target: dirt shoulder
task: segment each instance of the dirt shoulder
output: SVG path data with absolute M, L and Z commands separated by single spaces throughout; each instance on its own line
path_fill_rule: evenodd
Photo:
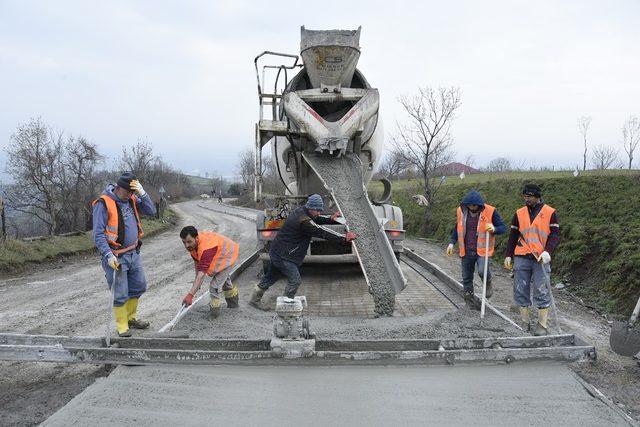
M 640 420 L 640 367 L 636 360 L 617 355 L 609 347 L 610 324 L 605 318 L 596 312 L 581 305 L 567 292 L 554 289 L 559 316 L 560 325 L 563 333 L 571 333 L 594 345 L 597 349 L 598 359 L 594 362 L 575 363 L 570 366 L 579 376 L 594 386 L 617 405 L 637 420 Z M 445 246 L 435 244 L 422 239 L 407 241 L 406 246 L 413 249 L 420 255 L 437 264 L 454 277 L 460 279 L 460 262 L 458 256 L 449 257 L 445 256 Z M 492 266 L 494 294 L 490 302 L 503 312 L 510 313 L 512 318 L 517 319 L 518 315 L 513 304 L 512 280 L 508 272 L 493 261 Z M 477 274 L 475 278 L 476 290 L 482 285 Z
M 29 241 L 10 239 L 0 243 L 0 278 L 19 275 L 34 271 L 34 269 L 48 268 L 52 265 L 59 266 L 79 258 L 85 258 L 96 253 L 91 230 L 72 235 L 64 236 L 53 236 L 45 239 Z M 178 220 L 177 215 L 170 209 L 166 209 L 163 219 L 147 218 L 142 219 L 146 239 L 172 228 Z

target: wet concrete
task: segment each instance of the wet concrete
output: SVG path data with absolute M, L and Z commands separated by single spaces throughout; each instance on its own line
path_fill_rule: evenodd
M 360 161 L 355 155 L 349 154 L 338 158 L 323 156 L 307 156 L 307 160 L 321 177 L 338 204 L 350 230 L 358 235 L 354 242 L 360 259 L 361 264 L 373 293 L 376 315 L 381 316 L 393 316 L 395 300 L 395 289 L 402 289 L 403 279 L 392 259 L 394 255 L 386 240 L 384 233 L 379 231 L 380 226 L 377 222 L 364 188 Z
M 331 310 L 324 304 L 330 302 L 343 302 L 344 295 L 350 295 L 354 288 L 360 290 L 360 303 L 366 304 L 370 299 L 362 274 L 345 276 L 340 268 L 329 272 L 324 267 L 320 277 L 316 277 L 316 269 L 303 269 L 303 283 L 297 294 L 307 296 L 309 307 L 307 315 L 311 323 L 311 331 L 321 339 L 396 339 L 517 336 L 524 333 L 498 317 L 488 312 L 482 324 L 479 318 L 479 312 L 465 309 L 457 309 L 436 292 L 421 293 L 422 288 L 431 288 L 419 277 L 407 276 L 411 279 L 399 299 L 402 308 L 392 317 L 374 318 L 371 311 L 363 313 L 360 308 L 344 311 L 335 307 Z M 274 311 L 263 312 L 248 305 L 249 297 L 261 274 L 261 267 L 255 264 L 238 277 L 234 282 L 239 289 L 240 307 L 236 309 L 223 308 L 220 317 L 214 320 L 210 316 L 206 301 L 193 308 L 176 326 L 173 330 L 177 332 L 188 332 L 191 338 L 221 338 L 270 339 L 272 335 L 272 319 Z M 265 305 L 274 309 L 276 298 L 284 293 L 285 280 L 281 280 L 269 289 L 263 298 Z M 332 289 L 336 292 L 328 296 L 324 289 Z M 464 307 L 462 298 L 458 296 L 457 304 Z M 317 298 L 325 294 L 327 300 Z M 400 315 L 404 311 L 409 315 Z
M 255 367 L 233 366 L 199 367 L 121 367 L 108 378 L 100 379 L 42 425 L 49 426 L 96 425 L 183 425 L 194 426 L 217 425 L 397 425 L 543 425 L 582 426 L 627 425 L 618 413 L 587 393 L 566 366 L 556 364 L 529 364 L 523 365 L 468 367 L 441 367 L 399 366 L 375 367 L 355 366 Z

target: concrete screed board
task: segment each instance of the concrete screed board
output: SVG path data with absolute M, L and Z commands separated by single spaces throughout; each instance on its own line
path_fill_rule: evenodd
M 118 367 L 109 377 L 98 380 L 45 422 L 45 426 L 93 425 L 244 425 L 481 425 L 575 425 L 584 426 L 629 425 L 618 413 L 586 392 L 566 366 L 553 362 L 489 366 L 247 366 L 224 365 L 203 367 L 177 366 Z

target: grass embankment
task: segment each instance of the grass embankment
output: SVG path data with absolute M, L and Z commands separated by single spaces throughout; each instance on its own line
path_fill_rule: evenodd
M 0 242 L 0 273 L 10 273 L 20 271 L 30 264 L 58 259 L 62 257 L 84 253 L 90 253 L 95 250 L 91 231 L 82 234 L 71 236 L 55 236 L 47 239 L 27 242 L 22 240 L 10 239 L 4 242 Z M 146 238 L 170 228 L 177 222 L 177 216 L 171 209 L 166 209 L 162 221 L 154 218 L 142 218 Z
M 439 190 L 437 200 L 432 209 L 432 216 L 425 233 L 422 229 L 423 208 L 416 205 L 411 199 L 411 195 L 419 193 L 415 183 L 404 181 L 394 187 L 394 203 L 403 208 L 405 227 L 411 236 L 429 238 L 444 245 L 448 242 L 455 219 L 455 210 L 466 193 L 471 189 L 479 190 L 488 203 L 495 205 L 508 226 L 516 210 L 523 205 L 520 194 L 523 183 L 534 182 L 541 186 L 545 202 L 556 208 L 561 226 L 561 242 L 553 257 L 554 280 L 568 281 L 570 291 L 584 299 L 586 303 L 606 312 L 629 315 L 640 293 L 640 171 L 622 173 L 618 171 L 612 173 L 588 173 L 575 178 L 568 172 L 557 172 L 471 175 L 467 179 L 449 178 Z M 502 262 L 508 234 L 497 237 L 496 262 Z M 377 185 L 372 185 L 372 191 L 377 192 Z

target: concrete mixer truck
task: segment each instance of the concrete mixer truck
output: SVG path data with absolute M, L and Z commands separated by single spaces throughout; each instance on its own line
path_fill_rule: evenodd
M 392 189 L 388 181 L 384 181 L 384 192 L 380 200 L 369 200 L 366 187 L 380 163 L 384 141 L 384 135 L 379 112 L 379 95 L 358 69 L 360 28 L 354 31 L 333 30 L 327 31 L 312 31 L 301 27 L 301 64 L 299 56 L 268 51 L 263 52 L 255 58 L 259 104 L 259 121 L 256 125 L 255 167 L 256 175 L 254 192 L 256 201 L 264 201 L 267 207 L 257 218 L 257 235 L 265 250 L 261 257 L 265 263 L 268 259 L 268 248 L 291 209 L 303 203 L 307 196 L 314 193 L 322 195 L 329 212 L 340 210 L 346 220 L 345 225 L 333 225 L 342 233 L 347 229 L 359 234 L 355 244 L 312 240 L 305 262 L 316 263 L 359 262 L 376 303 L 376 313 L 383 315 L 393 313 L 393 297 L 404 288 L 406 282 L 398 264 L 405 236 L 401 209 L 389 204 Z M 269 142 L 276 173 L 285 189 L 285 195 L 265 197 L 262 193 L 263 149 Z

